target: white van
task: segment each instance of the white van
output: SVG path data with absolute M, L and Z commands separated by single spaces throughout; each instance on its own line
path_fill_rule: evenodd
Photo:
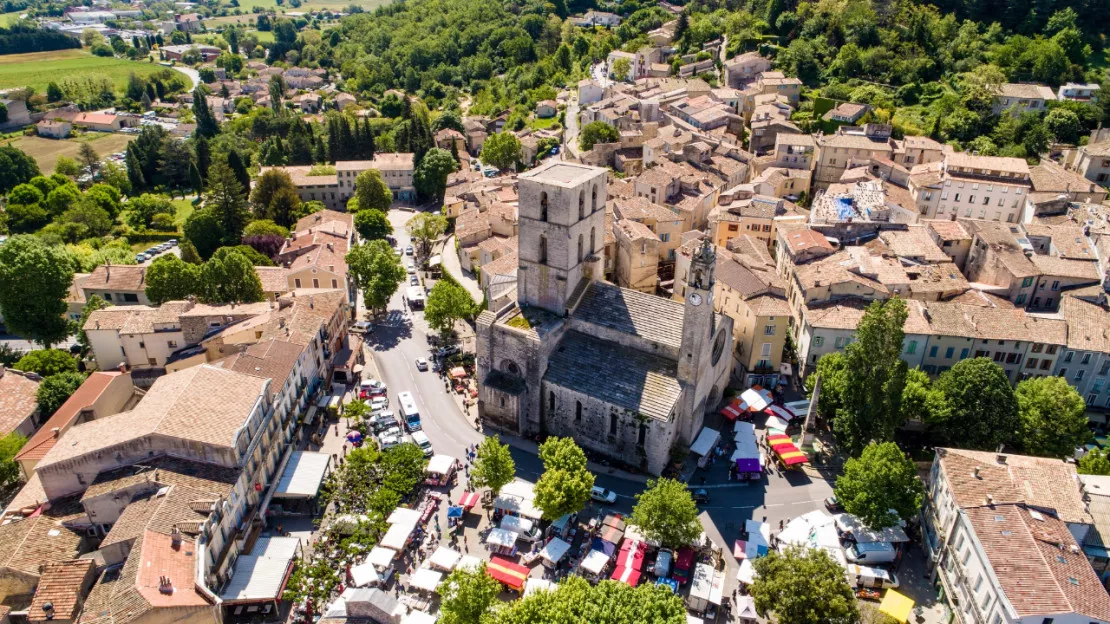
M 533 521 L 526 518 L 508 515 L 505 515 L 500 522 L 500 528 L 515 533 L 518 539 L 528 542 L 536 542 L 543 536 Z
M 657 554 L 655 562 L 652 571 L 657 579 L 662 579 L 667 577 L 670 571 L 673 558 L 673 552 L 667 549 L 660 549 Z
M 412 442 L 418 446 L 426 457 L 429 457 L 433 455 L 432 445 L 426 434 L 422 431 L 418 430 L 411 433 Z
M 867 564 L 867 565 L 889 563 L 893 562 L 896 558 L 897 552 L 895 548 L 891 543 L 885 542 L 873 542 L 871 543 L 859 543 L 853 544 L 845 549 L 846 558 L 852 563 Z
M 876 568 L 849 564 L 846 569 L 846 577 L 849 584 L 854 588 L 889 589 L 897 588 L 899 585 L 897 578 L 892 572 Z

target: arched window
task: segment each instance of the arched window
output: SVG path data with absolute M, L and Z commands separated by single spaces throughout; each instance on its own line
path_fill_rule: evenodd
M 540 218 L 541 221 L 547 221 L 548 207 L 548 197 L 546 192 L 541 192 L 540 205 L 541 209 Z
M 583 256 L 583 235 L 579 234 L 577 245 L 577 259 L 579 263 L 582 262 Z
M 579 219 L 583 219 L 585 214 L 584 211 L 584 205 L 585 195 L 584 191 L 581 191 L 579 199 Z
M 592 255 L 596 252 L 595 241 L 596 228 L 591 228 L 590 244 L 589 248 Z
M 539 245 L 539 256 L 538 261 L 541 263 L 547 263 L 547 239 L 545 235 L 541 235 Z
M 597 186 L 595 185 L 592 190 L 592 205 L 591 212 L 596 212 L 597 208 L 598 210 L 597 203 Z

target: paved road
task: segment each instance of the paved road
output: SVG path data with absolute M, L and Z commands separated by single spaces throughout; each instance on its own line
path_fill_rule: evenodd
M 187 76 L 191 81 L 192 85 L 189 90 L 191 91 L 197 87 L 201 82 L 198 71 L 190 67 L 178 64 L 171 67 L 175 70 Z
M 455 236 L 451 235 L 444 242 L 442 246 L 438 246 L 442 264 L 442 269 L 449 274 L 465 288 L 475 303 L 479 303 L 484 299 L 484 295 L 478 283 L 477 279 L 464 273 L 461 266 L 458 252 L 456 251 Z

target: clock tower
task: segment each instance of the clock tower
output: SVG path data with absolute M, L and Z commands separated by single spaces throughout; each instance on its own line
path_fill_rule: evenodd
M 714 337 L 717 330 L 713 298 L 715 262 L 715 248 L 711 240 L 706 236 L 692 255 L 685 291 L 685 305 L 677 371 L 679 381 L 683 389 L 682 405 L 684 413 L 693 416 L 690 429 L 695 423 L 699 428 L 705 410 L 708 406 L 704 404 L 705 396 L 699 401 L 695 400 L 698 394 L 697 389 L 702 376 L 712 376 L 716 362 L 711 361 L 715 350 Z M 684 427 L 682 432 L 688 442 L 697 430 L 690 431 Z

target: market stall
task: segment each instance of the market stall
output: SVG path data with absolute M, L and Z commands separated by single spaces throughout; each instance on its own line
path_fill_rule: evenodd
M 469 511 L 480 502 L 481 495 L 476 492 L 466 492 L 459 498 L 458 506 Z
M 734 427 L 736 449 L 730 458 L 736 467 L 738 477 L 744 479 L 761 477 L 763 471 L 762 454 L 759 447 L 754 425 L 748 422 L 737 421 Z
M 425 470 L 426 476 L 425 483 L 429 485 L 438 486 L 443 486 L 448 484 L 455 473 L 457 464 L 457 460 L 453 457 L 441 454 L 435 454 L 429 461 Z
M 513 556 L 516 552 L 516 546 L 517 534 L 507 530 L 498 528 L 494 528 L 489 531 L 486 540 L 491 552 L 508 556 Z
M 514 590 L 521 591 L 529 575 L 529 569 L 523 566 L 498 556 L 493 556 L 490 561 L 486 566 L 487 574 L 504 585 Z
M 744 391 L 740 396 L 741 407 L 748 411 L 755 412 L 764 411 L 772 402 L 772 396 L 770 392 L 758 386 L 754 386 Z
M 477 556 L 469 555 L 463 555 L 456 565 L 456 568 L 461 570 L 474 571 L 480 568 L 482 561 Z
M 643 570 L 643 564 L 647 549 L 647 545 L 642 542 L 625 539 L 619 552 L 616 564 L 618 568 L 624 567 L 636 570 Z
M 348 572 L 349 584 L 354 587 L 362 587 L 379 584 L 382 579 L 373 564 L 368 559 L 364 563 L 350 568 Z
M 606 566 L 610 560 L 610 556 L 601 551 L 595 550 L 590 550 L 586 557 L 581 562 L 580 567 L 589 577 L 595 579 L 599 578 Z
M 408 544 L 411 537 L 416 527 L 415 523 L 411 524 L 407 523 L 392 524 L 378 544 L 382 546 L 397 551 L 403 550 Z
M 622 582 L 634 587 L 638 584 L 641 576 L 641 572 L 640 570 L 628 567 L 622 567 L 618 566 L 611 575 L 611 579 Z
M 614 545 L 619 544 L 624 535 L 625 523 L 618 515 L 610 514 L 603 519 L 599 530 L 599 538 Z
M 429 560 L 429 564 L 433 567 L 448 572 L 454 570 L 462 556 L 459 552 L 451 548 L 440 546 L 433 554 Z
M 680 583 L 686 583 L 689 579 L 689 574 L 694 560 L 695 554 L 694 550 L 688 547 L 682 547 L 676 553 L 673 577 Z
M 503 487 L 498 496 L 493 502 L 494 519 L 499 520 L 502 514 L 517 515 L 531 519 L 538 520 L 542 518 L 542 512 L 534 504 L 535 495 L 533 483 L 518 478 Z
M 739 568 L 736 579 L 745 585 L 751 585 L 757 576 L 754 566 L 751 559 L 742 559 Z
M 893 589 L 888 589 L 879 606 L 879 611 L 891 617 L 898 622 L 903 623 L 907 623 L 914 607 L 914 600 Z
M 540 552 L 540 557 L 544 566 L 551 568 L 556 567 L 570 549 L 570 544 L 558 537 L 552 537 Z
M 733 610 L 733 614 L 736 620 L 736 624 L 757 624 L 759 617 L 755 605 L 754 598 L 748 595 L 737 597 L 736 605 Z
M 768 416 L 765 422 L 765 426 L 769 433 L 776 434 L 781 434 L 785 435 L 786 430 L 788 426 L 788 422 L 776 416 Z
M 690 452 L 700 457 L 698 464 L 699 467 L 705 467 L 709 460 L 720 439 L 720 431 L 707 427 L 703 427 L 698 436 L 690 447 Z
M 380 569 L 390 566 L 397 555 L 397 551 L 380 546 L 374 546 L 371 550 L 368 556 L 367 561 Z
M 422 567 L 409 577 L 409 586 L 418 590 L 433 593 L 442 581 L 443 577 L 442 573 L 430 568 Z
M 797 417 L 792 410 L 784 406 L 772 404 L 766 407 L 764 411 L 770 416 L 779 418 L 783 421 L 788 423 Z
M 557 588 L 557 584 L 548 580 L 540 578 L 528 578 L 525 585 L 524 593 L 524 597 L 527 597 L 535 593 L 543 591 L 553 591 Z
M 348 590 L 344 592 L 347 616 L 351 618 L 364 618 L 383 624 L 399 624 L 402 618 L 408 613 L 408 608 L 393 596 L 377 588 L 359 588 Z
M 770 538 L 770 526 L 765 523 L 749 519 L 745 523 L 745 531 L 741 534 L 742 539 L 735 540 L 733 554 L 736 559 L 754 559 L 765 555 L 769 552 Z
M 386 520 L 387 524 L 416 524 L 420 521 L 421 513 L 417 510 L 404 507 L 397 507 Z
M 704 613 L 713 607 L 720 605 L 724 595 L 724 575 L 708 564 L 700 563 L 695 566 L 689 594 L 687 604 L 690 609 L 698 613 Z

